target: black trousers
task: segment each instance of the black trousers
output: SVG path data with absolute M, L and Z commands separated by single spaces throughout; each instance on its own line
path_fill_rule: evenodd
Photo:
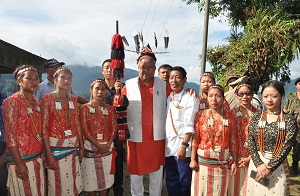
M 5 196 L 8 195 L 7 184 L 8 172 L 7 168 L 7 164 L 6 163 L 4 164 L 0 167 L 0 194 L 1 196 Z
M 124 190 L 123 185 L 123 169 L 124 151 L 124 145 L 125 141 L 120 141 L 117 139 L 115 139 L 114 142 L 114 148 L 115 146 L 117 153 L 116 162 L 116 172 L 114 178 L 114 182 L 113 187 L 114 195 L 123 195 Z
M 298 163 L 300 159 L 300 143 L 298 142 L 296 142 L 293 147 L 292 159 L 293 161 L 292 165 L 292 169 L 297 169 L 298 171 Z

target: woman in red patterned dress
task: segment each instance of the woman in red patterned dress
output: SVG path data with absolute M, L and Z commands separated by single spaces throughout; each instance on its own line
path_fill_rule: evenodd
M 115 135 L 116 125 L 116 120 L 115 109 L 111 106 L 103 102 L 106 95 L 106 84 L 104 80 L 100 79 L 96 79 L 91 84 L 90 91 L 91 97 L 91 101 L 81 106 L 80 113 L 80 122 L 82 131 L 84 135 L 84 150 L 85 148 L 84 158 L 81 166 L 82 170 L 83 190 L 87 192 L 89 196 L 94 196 L 99 191 L 100 196 L 107 196 L 107 189 L 113 185 L 114 181 L 114 170 L 112 166 L 116 166 L 114 160 L 116 156 L 115 152 L 112 148 Z
M 193 138 L 192 150 L 190 168 L 194 170 L 192 180 L 191 195 L 227 195 L 229 174 L 234 175 L 236 171 L 236 161 L 235 142 L 236 138 L 235 131 L 236 131 L 235 124 L 235 113 L 229 111 L 224 109 L 224 91 L 222 87 L 218 85 L 211 85 L 208 90 L 208 95 L 207 99 L 209 104 L 209 109 L 201 110 L 197 113 L 195 120 L 195 134 Z
M 78 195 L 82 190 L 82 183 L 80 166 L 80 162 L 83 157 L 83 143 L 78 116 L 78 104 L 75 96 L 68 94 L 72 81 L 72 72 L 67 68 L 59 68 L 54 75 L 54 83 L 56 87 L 55 91 L 44 96 L 41 101 L 42 119 L 42 134 L 44 145 L 46 158 L 48 179 L 48 196 L 56 195 Z
M 258 109 L 254 107 L 251 103 L 254 93 L 252 86 L 246 83 L 240 83 L 237 87 L 235 92 L 240 102 L 240 106 L 232 109 L 232 112 L 235 113 L 237 119 L 236 124 L 237 122 L 237 142 L 236 140 L 237 158 L 238 166 L 236 174 L 234 176 L 230 176 L 229 191 L 229 195 L 244 195 L 246 187 L 245 180 L 247 173 L 249 163 L 251 158 L 250 153 L 248 147 L 248 126 L 251 118 L 253 114 L 259 111 Z
M 33 97 L 33 93 L 38 89 L 40 79 L 36 69 L 32 66 L 26 65 L 20 65 L 14 72 L 14 76 L 20 89 L 20 91 L 14 94 L 5 100 L 3 104 L 3 113 L 5 128 L 5 133 L 8 155 L 7 153 L 8 173 L 8 184 L 10 195 L 38 195 L 36 196 L 45 195 L 45 173 L 41 157 L 42 151 L 41 126 L 41 115 L 38 101 Z

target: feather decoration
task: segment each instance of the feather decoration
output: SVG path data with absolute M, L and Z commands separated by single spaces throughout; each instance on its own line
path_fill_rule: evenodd
M 167 49 L 168 48 L 169 40 L 169 33 L 167 29 L 165 29 L 164 32 L 164 38 L 165 48 Z

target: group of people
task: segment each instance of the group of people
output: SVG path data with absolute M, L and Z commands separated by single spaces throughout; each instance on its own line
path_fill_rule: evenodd
M 285 93 L 283 84 L 277 81 L 270 81 L 262 84 L 262 108 L 252 103 L 254 90 L 249 81 L 243 80 L 237 83 L 234 88 L 234 94 L 238 101 L 235 105 L 229 104 L 222 86 L 217 84 L 214 75 L 210 72 L 204 72 L 200 80 L 201 95 L 197 96 L 194 90 L 183 88 L 188 78 L 184 68 L 177 66 L 163 65 L 158 70 L 159 77 L 155 77 L 156 65 L 156 55 L 146 48 L 141 53 L 137 60 L 138 70 L 138 77 L 127 80 L 124 84 L 114 78 L 109 59 L 104 61 L 102 65 L 103 79 L 94 79 L 90 85 L 90 101 L 80 97 L 71 89 L 72 73 L 70 69 L 62 67 L 63 63 L 50 58 L 44 65 L 48 76 L 47 80 L 41 83 L 36 69 L 29 65 L 21 65 L 15 70 L 14 75 L 20 90 L 8 98 L 1 94 L 3 122 L 0 136 L 5 135 L 6 149 L 6 159 L 8 171 L 8 186 L 10 195 L 78 195 L 82 190 L 91 195 L 107 195 L 109 188 L 113 186 L 114 195 L 123 195 L 123 170 L 124 146 L 126 146 L 126 170 L 130 175 L 131 196 L 144 195 L 143 175 L 149 174 L 149 194 L 155 196 L 161 195 L 164 170 L 168 194 L 173 196 L 198 195 L 289 195 L 289 169 L 286 157 L 295 144 L 298 131 L 295 108 L 292 113 L 290 105 L 283 108 L 283 100 Z M 45 86 L 51 86 L 52 90 L 46 91 Z M 0 172 L 5 173 L 5 165 Z

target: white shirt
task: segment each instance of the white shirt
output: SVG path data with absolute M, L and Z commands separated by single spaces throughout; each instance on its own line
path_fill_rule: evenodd
M 39 84 L 39 86 L 38 90 L 34 93 L 34 97 L 39 101 L 41 101 L 41 100 L 43 96 L 52 92 L 55 90 L 55 85 L 53 84 L 46 78 L 44 81 Z M 72 95 L 73 95 L 77 98 L 78 96 L 76 92 L 72 89 L 72 86 L 70 90 L 70 91 Z
M 181 146 L 182 141 L 186 133 L 194 133 L 194 122 L 195 116 L 199 109 L 199 101 L 194 95 L 190 95 L 183 89 L 176 97 L 174 101 L 173 98 L 174 93 L 172 92 L 169 96 L 167 100 L 167 107 L 166 130 L 166 136 L 165 155 L 166 157 L 173 156 L 177 156 L 177 152 Z M 186 157 L 190 157 L 191 153 L 191 143 L 192 137 L 189 142 L 190 146 L 187 148 Z M 174 131 L 172 124 L 171 116 L 170 111 L 171 109 L 173 122 L 178 135 Z

